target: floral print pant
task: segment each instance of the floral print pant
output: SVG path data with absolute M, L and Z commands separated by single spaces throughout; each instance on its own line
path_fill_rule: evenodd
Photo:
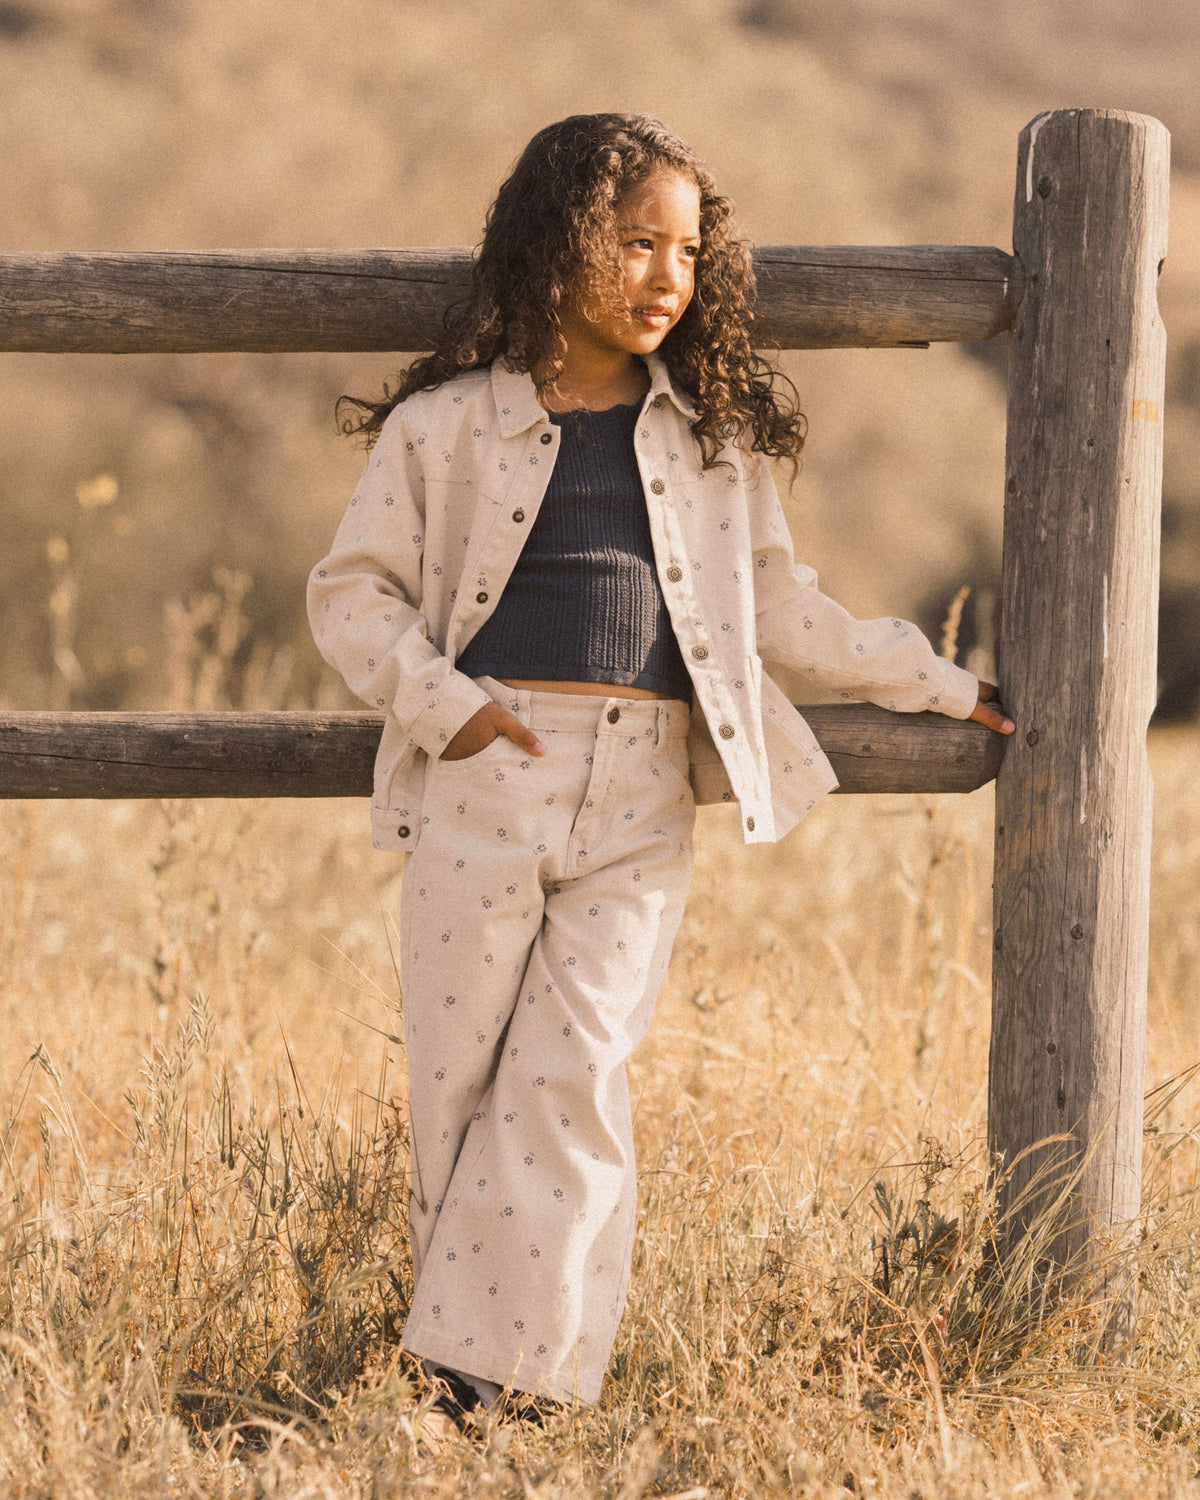
M 684 907 L 691 874 L 695 806 L 688 778 L 688 705 L 681 701 L 516 690 L 481 676 L 480 685 L 534 729 L 548 753 L 534 757 L 503 735 L 466 760 L 429 762 L 420 838 L 404 869 L 401 893 L 401 966 L 411 1129 L 409 1214 L 416 1291 L 402 1339 L 407 1350 L 516 1389 L 587 1404 L 596 1403 L 627 1294 L 636 1212 L 636 1179 L 626 1061 L 648 1027 Z

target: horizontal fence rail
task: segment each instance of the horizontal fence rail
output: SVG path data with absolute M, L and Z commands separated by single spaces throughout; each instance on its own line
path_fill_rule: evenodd
M 374 760 L 383 724 L 382 716 L 364 712 L 27 712 L 0 714 L 0 798 L 322 797 L 371 795 Z M 844 792 L 967 792 L 995 778 L 1004 750 L 1003 739 L 973 721 L 954 721 L 933 713 L 898 714 L 869 705 L 806 706 L 802 711 L 832 762 Z
M 371 351 L 412 352 L 430 348 L 446 307 L 464 295 L 472 254 L 465 248 L 442 249 L 286 250 L 0 254 L 0 351 L 89 353 Z M 754 342 L 770 348 L 893 347 L 934 342 L 984 340 L 1013 326 L 1024 283 L 1018 260 L 995 247 L 861 247 L 761 246 L 754 255 L 760 293 Z

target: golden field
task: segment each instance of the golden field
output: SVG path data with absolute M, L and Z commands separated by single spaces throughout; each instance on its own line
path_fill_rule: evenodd
M 1200 1425 L 1196 1088 L 1186 1086 L 1196 1033 L 1200 817 L 1192 791 L 1197 735 L 1173 729 L 1152 738 L 1157 800 L 1140 1345 L 1126 1369 L 1081 1359 L 1090 1326 L 1077 1304 L 1031 1317 L 1019 1293 L 986 1295 L 989 1201 L 984 1182 L 991 796 L 833 799 L 781 846 L 745 848 L 729 809 L 701 811 L 696 881 L 653 1029 L 630 1065 L 641 1173 L 640 1230 L 631 1295 L 600 1406 L 538 1429 L 498 1429 L 489 1445 L 423 1458 L 413 1448 L 425 1403 L 396 1344 L 410 1286 L 404 1239 L 404 1079 L 390 935 L 397 916 L 398 859 L 368 850 L 365 803 L 13 803 L 0 810 L 0 1059 L 3 1280 L 0 1285 L 0 1491 L 7 1497 L 498 1495 L 643 1496 L 1171 1496 L 1194 1493 Z
M 400 862 L 370 851 L 365 805 L 349 802 L 0 803 L 0 1500 L 427 1496 L 664 1497 L 1170 1497 L 1200 1493 L 1200 1209 L 1196 1208 L 1200 816 L 1192 790 L 1200 733 L 1159 728 L 1150 741 L 1157 786 L 1140 1343 L 1123 1368 L 1089 1357 L 1095 1320 L 1079 1300 L 1039 1314 L 995 1277 L 985 1156 L 991 796 L 833 799 L 781 846 L 744 848 L 728 809 L 702 812 L 692 900 L 652 1031 L 631 1066 L 643 1192 L 631 1298 L 600 1407 L 433 1459 L 415 1451 L 427 1402 L 396 1342 L 411 1286 L 404 1231 L 404 1073 L 392 948 Z M 1045 107 L 1111 107 L 1157 114 L 1173 132 L 1171 248 L 1159 291 L 1168 331 L 1163 656 L 1182 713 L 1200 690 L 1200 45 L 1192 0 L 839 0 L 321 0 L 0 0 L 0 250 L 470 244 L 497 183 L 533 129 L 574 110 L 630 108 L 656 112 L 707 156 L 757 243 L 1008 243 L 1018 131 Z M 307 639 L 303 579 L 328 542 L 363 461 L 332 424 L 337 394 L 377 390 L 402 356 L 55 357 L 2 354 L 0 374 L 0 708 L 310 707 L 350 702 Z M 996 593 L 1004 438 L 1002 350 L 786 354 L 811 423 L 803 473 L 789 501 L 799 551 L 852 610 L 913 613 L 931 630 L 966 584 L 965 664 L 987 671 L 987 630 L 969 615 Z

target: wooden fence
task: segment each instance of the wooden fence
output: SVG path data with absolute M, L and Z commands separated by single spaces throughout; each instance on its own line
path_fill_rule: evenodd
M 1052 1263 L 1085 1265 L 1101 1246 L 1130 1233 L 1139 1210 L 1149 885 L 1150 790 L 1144 738 L 1156 691 L 1155 631 L 1165 345 L 1155 288 L 1166 247 L 1169 136 L 1159 121 L 1118 111 L 1061 110 L 1038 116 L 1019 137 L 1013 255 L 983 247 L 770 247 L 758 251 L 759 343 L 779 348 L 918 346 L 1011 333 L 999 676 L 1004 700 L 1019 729 L 1007 744 L 978 725 L 855 705 L 805 710 L 846 791 L 967 791 L 997 778 L 993 1016 L 989 1088 L 989 1145 L 997 1164 L 1016 1164 L 1002 1188 L 1010 1240 L 1044 1202 L 1033 1175 L 1050 1162 L 1073 1173 L 1067 1225 L 1054 1241 Z M 467 250 L 370 250 L 0 255 L 0 350 L 92 352 L 410 350 L 426 347 L 446 305 L 464 288 Z M 366 796 L 382 719 L 363 713 L 26 713 L 0 715 L 0 797 Z M 1116 1336 L 1129 1334 L 1134 1303 L 1128 1280 L 1116 1288 Z

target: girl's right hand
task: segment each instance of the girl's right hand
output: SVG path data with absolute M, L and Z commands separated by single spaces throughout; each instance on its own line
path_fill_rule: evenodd
M 994 684 L 980 679 L 978 693 L 978 702 L 968 718 L 982 723 L 995 732 L 1006 735 L 1013 733 L 1015 727 L 1013 722 L 1005 713 L 998 701 L 998 687 Z
M 483 706 L 466 722 L 449 742 L 439 758 L 445 761 L 462 760 L 480 752 L 502 733 L 533 754 L 539 756 L 545 754 L 545 746 L 516 716 L 493 701 Z

